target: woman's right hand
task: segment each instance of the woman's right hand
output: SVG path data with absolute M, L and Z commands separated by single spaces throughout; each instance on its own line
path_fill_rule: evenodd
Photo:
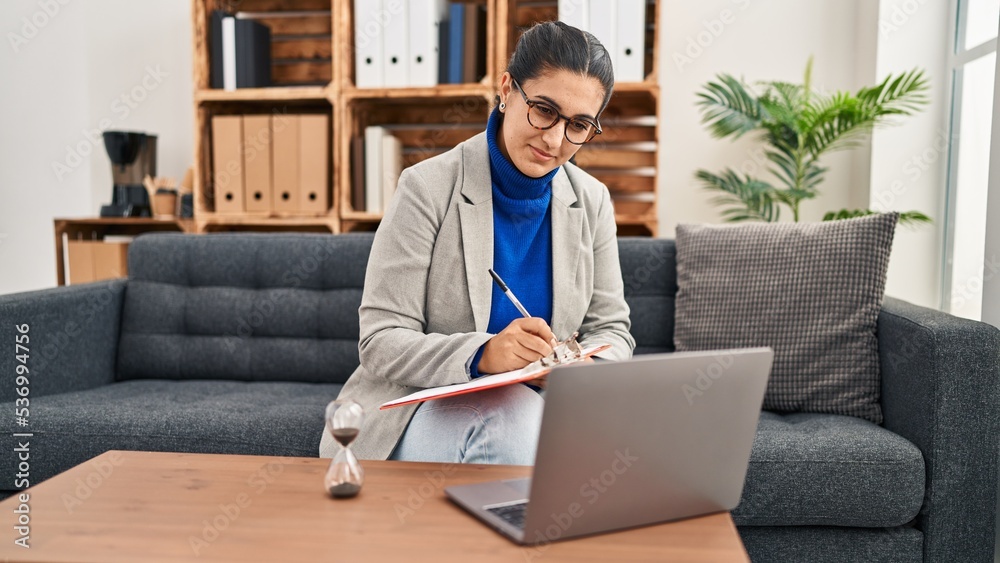
M 500 373 L 519 369 L 551 353 L 552 349 L 551 342 L 556 340 L 550 328 L 542 318 L 516 318 L 502 331 L 487 342 L 477 368 L 480 373 L 487 374 Z

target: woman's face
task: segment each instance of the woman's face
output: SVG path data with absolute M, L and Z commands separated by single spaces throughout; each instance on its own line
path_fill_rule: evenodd
M 500 150 L 521 172 L 530 177 L 541 177 L 567 162 L 580 149 L 580 145 L 571 144 L 565 136 L 566 120 L 560 119 L 551 129 L 538 130 L 527 121 L 528 107 L 508 72 L 501 77 L 500 95 L 501 101 L 505 102 L 504 117 L 498 141 Z M 544 102 L 553 107 L 563 116 L 584 118 L 596 122 L 605 94 L 602 84 L 595 78 L 560 69 L 547 71 L 535 78 L 519 83 L 528 100 Z

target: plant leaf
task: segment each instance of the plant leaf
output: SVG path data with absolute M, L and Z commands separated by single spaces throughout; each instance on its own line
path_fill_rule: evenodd
M 898 223 L 909 226 L 915 226 L 919 224 L 932 224 L 933 222 L 932 218 L 918 211 L 909 211 L 905 212 L 900 212 Z
M 837 211 L 832 211 L 825 214 L 822 220 L 825 221 L 840 220 L 866 216 L 878 213 L 880 212 L 869 209 L 856 209 L 852 210 L 846 209 L 842 209 Z M 934 222 L 930 217 L 918 211 L 899 212 L 898 224 L 902 225 L 913 226 L 920 224 L 929 224 Z
M 855 95 L 845 92 L 836 92 L 827 96 L 817 96 L 803 113 L 803 123 L 804 146 L 815 159 L 825 152 L 853 147 L 878 124 L 895 115 L 910 115 L 928 102 L 926 94 L 929 86 L 923 71 L 915 69 L 897 76 L 889 75 L 877 86 L 860 89 Z
M 734 222 L 751 220 L 772 222 L 777 221 L 780 215 L 780 209 L 775 203 L 775 190 L 770 184 L 748 176 L 741 176 L 736 172 L 728 168 L 720 175 L 716 175 L 704 170 L 698 170 L 695 175 L 702 183 L 705 189 L 721 192 L 712 202 L 718 205 L 730 205 L 721 212 L 726 222 Z
M 765 113 L 757 98 L 749 92 L 743 83 L 729 75 L 717 75 L 718 82 L 709 82 L 698 95 L 701 100 L 697 103 L 702 109 L 702 123 L 707 125 L 714 136 L 721 138 L 733 135 L 737 138 L 759 127 L 761 122 L 765 117 Z

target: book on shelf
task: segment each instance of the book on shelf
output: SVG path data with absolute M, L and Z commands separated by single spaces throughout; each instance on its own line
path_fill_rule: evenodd
M 385 127 L 381 126 L 369 126 L 364 129 L 364 210 L 373 213 L 383 213 L 396 189 L 398 179 L 403 167 L 402 156 L 402 142 Z
M 466 4 L 464 16 L 464 55 L 462 63 L 462 83 L 476 83 L 485 75 L 486 49 L 486 6 L 478 4 Z
M 437 84 L 445 84 L 449 83 L 449 77 L 450 44 L 449 40 L 450 34 L 450 20 L 445 16 L 440 22 L 438 27 L 437 78 Z
M 351 186 L 351 206 L 354 211 L 365 211 L 366 207 L 365 173 L 364 136 L 354 136 L 351 140 L 350 154 Z
M 478 82 L 486 74 L 486 6 L 474 3 L 452 2 L 449 7 L 449 18 L 447 24 L 447 47 L 442 50 L 446 58 L 442 58 L 442 65 L 446 61 L 447 70 L 446 83 L 455 84 Z
M 452 2 L 449 7 L 448 36 L 447 83 L 457 84 L 462 82 L 464 50 L 465 17 L 466 5 L 460 2 Z
M 378 214 L 382 209 L 382 191 L 381 187 L 382 167 L 381 157 L 382 139 L 385 129 L 379 126 L 367 126 L 364 131 L 364 152 L 365 174 L 364 190 L 365 196 L 365 211 Z
M 383 196 L 382 197 L 382 212 L 384 213 L 388 207 L 392 197 L 394 195 L 403 166 L 402 157 L 402 152 L 403 148 L 400 139 L 385 130 L 382 136 L 381 158 L 382 166 L 382 174 L 381 183 Z
M 243 13 L 231 14 L 216 9 L 211 16 L 210 43 L 210 86 L 217 89 L 232 90 L 239 88 L 255 88 L 271 86 L 271 34 L 268 26 L 247 17 L 243 17 Z

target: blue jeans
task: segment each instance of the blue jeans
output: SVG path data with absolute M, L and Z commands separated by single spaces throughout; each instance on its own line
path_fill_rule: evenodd
M 523 384 L 516 384 L 421 403 L 389 459 L 394 460 L 466 463 L 533 465 L 536 451 L 544 401 L 543 396 Z

